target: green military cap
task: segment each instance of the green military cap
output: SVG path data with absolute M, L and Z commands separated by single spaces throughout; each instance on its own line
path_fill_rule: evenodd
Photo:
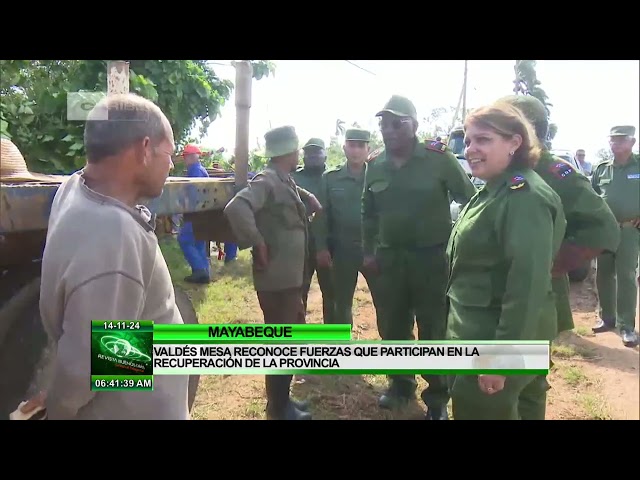
M 271 158 L 286 155 L 295 152 L 299 150 L 299 140 L 296 132 L 294 126 L 283 126 L 272 129 L 264 135 L 265 143 L 265 148 L 264 157 Z
M 308 148 L 306 147 L 314 146 L 319 147 L 323 149 L 326 148 L 325 143 L 322 139 L 313 137 L 315 138 L 313 138 L 309 139 L 305 144 L 303 148 Z
M 370 132 L 367 130 L 359 128 L 352 128 L 345 131 L 345 141 L 357 141 L 370 142 Z
M 614 126 L 610 131 L 609 136 L 625 136 L 634 137 L 635 135 L 636 130 L 634 126 L 631 126 L 628 125 L 624 126 Z
M 408 98 L 394 94 L 389 101 L 385 105 L 383 109 L 376 114 L 376 116 L 381 116 L 385 112 L 387 112 L 400 117 L 410 117 L 417 121 L 417 112 L 415 106 Z
M 500 98 L 496 103 L 507 103 L 517 108 L 531 123 L 535 124 L 548 121 L 548 115 L 545 106 L 540 100 L 533 96 L 529 95 L 511 95 Z

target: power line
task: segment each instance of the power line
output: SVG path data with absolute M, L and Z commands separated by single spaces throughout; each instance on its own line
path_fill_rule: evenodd
M 362 67 L 351 61 L 347 60 L 344 60 L 348 63 L 354 66 L 359 69 L 364 71 L 372 75 L 376 76 L 376 74 Z

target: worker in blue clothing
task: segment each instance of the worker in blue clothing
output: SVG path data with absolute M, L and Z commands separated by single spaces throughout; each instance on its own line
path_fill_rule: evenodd
M 192 274 L 183 279 L 190 283 L 209 283 L 211 279 L 210 265 L 207 250 L 209 243 L 206 241 L 196 241 L 194 234 L 192 222 L 184 222 L 178 235 L 177 239 L 184 255 L 192 270 Z M 209 177 L 208 173 L 200 161 L 202 153 L 198 146 L 190 144 L 185 146 L 182 155 L 187 168 L 187 177 Z

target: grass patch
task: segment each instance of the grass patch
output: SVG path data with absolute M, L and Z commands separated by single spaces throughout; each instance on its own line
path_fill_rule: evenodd
M 584 326 L 577 326 L 574 330 L 574 332 L 578 335 L 582 337 L 591 337 L 595 336 L 591 328 Z
M 579 401 L 581 406 L 585 411 L 589 419 L 596 420 L 611 420 L 612 418 L 609 412 L 607 404 L 605 400 L 601 396 L 590 393 L 587 393 L 579 396 Z
M 584 384 L 590 383 L 588 378 L 584 372 L 578 367 L 572 365 L 562 369 L 561 374 L 562 377 L 567 384 L 573 387 L 577 387 Z

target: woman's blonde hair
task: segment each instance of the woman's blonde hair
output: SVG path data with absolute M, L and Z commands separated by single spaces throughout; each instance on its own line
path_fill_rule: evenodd
M 498 101 L 494 104 L 478 108 L 472 111 L 466 118 L 464 124 L 465 131 L 471 123 L 484 128 L 489 129 L 506 139 L 510 139 L 515 135 L 520 135 L 522 139 L 520 147 L 515 151 L 510 164 L 515 167 L 533 168 L 539 159 L 541 154 L 541 149 L 536 134 L 531 125 L 518 109 L 507 103 Z

